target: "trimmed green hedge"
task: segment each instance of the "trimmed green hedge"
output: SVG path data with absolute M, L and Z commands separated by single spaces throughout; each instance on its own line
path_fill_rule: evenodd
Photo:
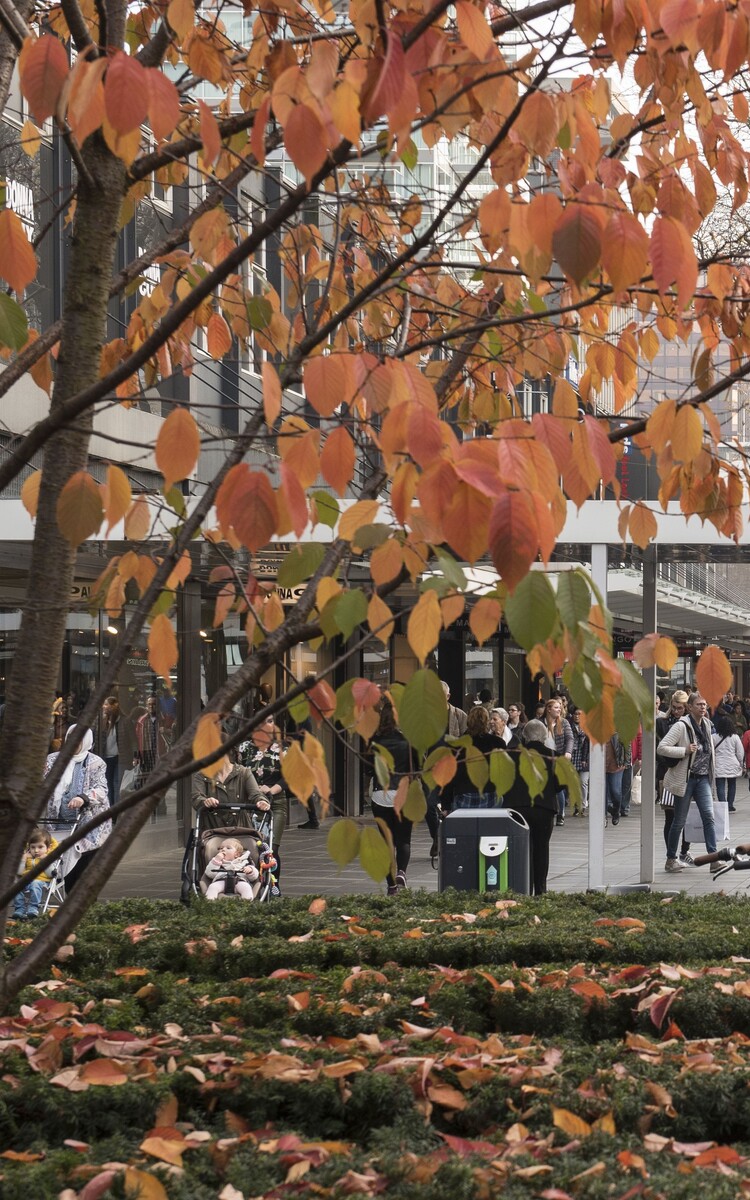
M 349 897 L 310 907 L 310 898 L 266 906 L 197 903 L 188 911 L 173 903 L 137 902 L 98 905 L 77 933 L 73 954 L 20 996 L 17 1012 L 0 1019 L 0 1155 L 3 1200 L 53 1196 L 100 1178 L 104 1200 L 141 1196 L 216 1198 L 227 1188 L 247 1197 L 379 1194 L 435 1200 L 495 1195 L 610 1198 L 628 1195 L 717 1198 L 739 1196 L 750 1175 L 750 940 L 745 899 L 569 896 L 494 902 L 466 894 L 406 895 L 397 898 Z

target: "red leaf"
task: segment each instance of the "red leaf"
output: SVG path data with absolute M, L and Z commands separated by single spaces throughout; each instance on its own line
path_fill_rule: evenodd
M 383 114 L 387 114 L 399 104 L 405 86 L 406 72 L 406 63 L 400 37 L 395 33 L 389 32 L 385 57 L 379 76 L 365 109 L 366 120 L 370 123 Z
M 337 703 L 335 693 L 327 682 L 320 680 L 306 693 L 311 709 L 311 715 L 316 722 L 320 723 L 324 717 L 331 717 L 335 711 Z
M 180 119 L 180 96 L 174 83 L 163 74 L 161 70 L 155 68 L 147 70 L 148 96 L 148 115 L 152 130 L 157 140 L 165 139 L 173 133 Z
M 282 463 L 280 472 L 283 495 L 296 537 L 300 538 L 308 522 L 309 517 L 305 493 L 296 474 L 287 463 Z
M 267 476 L 261 472 L 252 472 L 248 470 L 233 493 L 230 505 L 230 524 L 234 527 L 237 537 L 253 552 L 268 544 L 276 529 L 277 517 L 277 504 L 275 495 Z
M 284 132 L 286 149 L 290 157 L 309 185 L 326 160 L 328 153 L 328 139 L 325 128 L 317 114 L 307 104 L 295 104 L 286 121 Z M 336 404 L 341 401 L 337 399 Z
M 340 496 L 344 495 L 352 479 L 356 463 L 356 454 L 354 442 L 344 425 L 339 425 L 327 436 L 320 458 L 320 466 L 321 474 Z
M 21 89 L 27 100 L 31 111 L 37 123 L 41 124 L 54 113 L 69 71 L 68 56 L 61 42 L 55 37 L 45 34 L 37 40 L 29 39 L 25 42 L 19 57 L 19 66 Z
M 108 68 L 104 84 L 105 110 L 109 123 L 116 132 L 124 134 L 136 129 L 145 122 L 148 114 L 150 94 L 148 77 L 145 70 L 137 60 L 121 51 L 117 51 L 113 57 Z
M 198 100 L 198 107 L 200 115 L 200 134 L 203 145 L 202 157 L 206 166 L 212 166 L 219 156 L 221 149 L 221 136 L 218 124 L 213 112 L 202 100 Z
M 602 248 L 601 227 L 595 214 L 586 206 L 572 202 L 567 207 L 555 230 L 553 237 L 553 250 L 556 258 L 567 275 L 579 285 L 590 275 L 599 263 Z

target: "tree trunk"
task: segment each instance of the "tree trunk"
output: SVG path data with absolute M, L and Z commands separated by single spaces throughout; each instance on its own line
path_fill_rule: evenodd
M 51 438 L 45 452 L 27 592 L 18 643 L 8 688 L 0 749 L 0 883 L 7 884 L 14 874 L 26 839 L 40 813 L 39 784 L 48 747 L 51 707 L 58 675 L 77 550 L 59 532 L 56 509 L 59 493 L 72 474 L 86 467 L 94 414 L 89 412 Z M 126 184 L 126 170 L 123 162 L 112 155 L 98 132 L 87 139 L 82 154 L 91 180 L 79 180 L 76 219 L 64 296 L 63 321 L 52 406 L 53 410 L 99 377 L 120 212 Z
M 0 28 L 0 111 L 5 112 L 12 78 L 18 55 L 18 35 L 13 36 L 3 24 Z M 22 24 L 26 23 L 34 8 L 34 0 L 14 0 L 12 6 L 17 12 Z

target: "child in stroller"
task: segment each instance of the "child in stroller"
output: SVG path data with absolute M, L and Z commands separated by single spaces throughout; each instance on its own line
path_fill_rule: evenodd
M 15 896 L 13 903 L 13 917 L 18 920 L 32 919 L 38 916 L 45 890 L 53 876 L 44 871 Z M 19 877 L 36 867 L 39 861 L 51 851 L 57 849 L 57 843 L 49 831 L 41 828 L 35 828 L 30 835 L 18 871 Z
M 227 838 L 222 841 L 218 850 L 207 864 L 201 880 L 201 888 L 207 899 L 213 900 L 223 895 L 237 894 L 244 899 L 251 901 L 256 897 L 252 885 L 257 883 L 260 877 L 260 873 L 251 856 L 251 852 L 236 838 Z
M 183 859 L 181 901 L 188 904 L 193 896 L 202 894 L 213 900 L 217 894 L 242 895 L 240 891 L 232 888 L 232 883 L 248 884 L 253 894 L 245 898 L 263 902 L 269 901 L 276 887 L 276 860 L 272 850 L 273 832 L 273 818 L 271 810 L 258 810 L 255 805 L 228 804 L 208 809 L 198 808 L 195 828 L 190 835 Z M 235 849 L 226 854 L 227 841 L 235 843 Z M 249 863 L 255 869 L 246 874 L 243 870 Z M 220 824 L 219 812 L 224 816 L 224 823 Z M 220 878 L 210 874 L 214 868 Z M 208 895 L 214 883 L 219 885 Z M 215 861 L 221 853 L 222 862 Z

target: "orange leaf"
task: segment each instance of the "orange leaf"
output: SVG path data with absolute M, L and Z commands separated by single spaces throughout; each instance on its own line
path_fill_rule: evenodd
M 481 9 L 466 0 L 458 0 L 455 6 L 458 28 L 461 39 L 468 50 L 482 62 L 491 54 L 495 47 L 494 37 Z
M 178 1140 L 157 1136 L 145 1138 L 139 1147 L 142 1152 L 177 1167 L 182 1167 L 182 1155 L 187 1147 L 183 1139 Z
M 170 673 L 178 661 L 178 651 L 176 635 L 171 621 L 164 613 L 157 615 L 151 623 L 148 638 L 148 657 L 149 663 L 155 673 L 161 676 L 167 684 L 171 684 Z
M 54 114 L 64 85 L 69 73 L 68 56 L 61 42 L 55 37 L 45 34 L 38 39 L 26 39 L 19 57 L 19 66 L 21 89 L 26 98 L 35 121 L 40 124 Z
M 84 1064 L 80 1069 L 79 1075 L 81 1080 L 93 1086 L 118 1086 L 128 1082 L 128 1073 L 125 1067 L 111 1059 L 102 1058 L 90 1061 Z
M 308 522 L 309 516 L 305 494 L 297 475 L 287 462 L 281 464 L 280 472 L 283 496 L 295 535 L 300 538 Z
M 311 716 L 316 723 L 320 723 L 325 718 L 331 717 L 336 710 L 337 702 L 335 693 L 327 682 L 320 679 L 307 693 L 307 698 L 311 708 Z
M 443 511 L 442 524 L 444 536 L 453 550 L 472 564 L 486 553 L 489 533 L 489 526 L 492 503 L 490 499 L 462 480 L 458 480 L 452 490 L 447 505 Z
M 409 645 L 422 665 L 428 655 L 437 645 L 442 629 L 442 617 L 439 600 L 435 591 L 431 589 L 422 594 L 409 616 L 407 627 L 407 638 Z
M 280 381 L 275 367 L 271 363 L 263 362 L 262 367 L 263 399 L 265 420 L 269 428 L 273 427 L 281 412 L 282 396 Z
M 601 227 L 595 214 L 586 206 L 573 202 L 569 202 L 563 215 L 558 223 L 553 236 L 553 248 L 554 254 L 565 272 L 578 286 L 594 271 L 600 260 L 602 241 Z
M 658 527 L 655 515 L 645 504 L 636 503 L 630 512 L 628 527 L 631 540 L 642 549 L 646 548 L 657 533 Z
M 379 502 L 375 500 L 359 500 L 344 512 L 339 523 L 338 536 L 347 541 L 354 541 L 357 532 L 362 527 L 373 523 L 379 512 Z
M 154 68 L 147 71 L 148 98 L 148 116 L 155 137 L 159 140 L 167 139 L 175 130 L 180 119 L 180 96 L 175 84 L 161 70 Z M 192 0 L 188 0 L 191 11 L 191 22 L 194 15 Z
M 557 114 L 557 109 L 553 99 L 542 90 L 528 92 L 520 113 L 513 127 L 514 140 L 519 140 L 533 154 L 545 158 L 555 144 L 559 124 Z
M 137 1196 L 139 1200 L 168 1200 L 167 1192 L 159 1179 L 147 1172 L 127 1166 L 124 1173 L 123 1182 L 127 1194 Z
M 220 359 L 231 349 L 232 341 L 232 334 L 226 321 L 220 313 L 214 311 L 209 318 L 206 332 L 208 353 L 214 359 Z
M 371 122 L 383 114 L 387 114 L 397 107 L 402 97 L 406 84 L 406 60 L 400 36 L 398 32 L 388 31 L 386 53 L 376 84 L 367 102 L 365 111 L 366 121 Z
M 646 432 L 652 447 L 660 453 L 672 439 L 676 420 L 676 401 L 669 399 L 657 404 L 647 422 Z
M 497 499 L 492 508 L 489 524 L 489 547 L 493 563 L 511 593 L 528 571 L 537 554 L 539 546 L 539 536 L 534 524 L 536 516 L 523 494 L 515 492 L 509 492 Z
M 103 75 L 107 67 L 107 58 L 101 58 L 94 62 L 79 56 L 74 67 L 67 111 L 68 120 L 78 142 L 82 144 L 89 135 L 101 126 L 104 107 Z
M 63 535 L 72 545 L 77 546 L 98 531 L 102 523 L 103 515 L 102 498 L 99 486 L 86 471 L 78 471 L 70 478 L 62 489 L 57 502 L 57 522 Z
M 320 915 L 326 911 L 327 903 L 325 899 L 321 897 L 318 897 L 313 900 L 308 907 L 308 912 L 312 915 Z
M 626 212 L 615 212 L 606 226 L 602 248 L 602 264 L 609 276 L 615 291 L 619 291 L 638 282 L 646 273 L 648 260 L 649 240 L 647 234 L 636 217 Z
M 665 295 L 673 283 L 677 284 L 677 299 L 681 307 L 685 307 L 694 293 L 697 283 L 698 270 L 697 261 L 691 239 L 684 225 L 672 217 L 660 217 L 655 221 L 651 236 L 651 259 L 653 275 L 660 292 Z
M 222 742 L 221 729 L 218 714 L 213 712 L 209 712 L 200 717 L 192 745 L 192 754 L 194 759 L 198 760 L 213 754 L 220 749 Z M 202 772 L 211 779 L 222 769 L 226 761 L 226 757 L 218 757 L 215 762 L 201 768 Z
M 638 666 L 642 669 L 647 669 L 656 665 L 663 671 L 670 672 L 677 660 L 679 651 L 672 639 L 653 633 L 645 636 L 636 643 L 633 650 L 633 657 Z
M 42 471 L 35 471 L 25 480 L 21 490 L 21 499 L 24 506 L 31 517 L 35 519 L 37 511 L 39 494 L 42 475 Z
M 285 147 L 290 157 L 309 185 L 323 166 L 328 155 L 328 137 L 325 129 L 316 112 L 306 104 L 296 104 L 290 112 L 285 125 Z
M 188 477 L 194 469 L 200 452 L 200 437 L 197 425 L 191 413 L 185 407 L 176 407 L 170 414 L 162 426 L 156 441 L 155 454 L 156 462 L 164 477 L 166 490 L 170 489 L 173 484 Z
M 344 425 L 338 425 L 326 439 L 320 458 L 320 466 L 321 474 L 340 496 L 344 496 L 353 476 L 356 463 L 356 452 L 354 442 Z
M 720 702 L 721 698 L 732 686 L 733 678 L 732 669 L 723 651 L 716 646 L 708 646 L 701 654 L 695 672 L 696 686 L 709 705 L 714 706 Z
M 192 0 L 171 0 L 167 10 L 167 18 L 170 26 L 176 33 L 180 41 L 184 41 L 195 26 L 195 6 Z
M 212 166 L 219 156 L 221 149 L 221 135 L 217 121 L 213 112 L 202 100 L 198 100 L 198 106 L 200 117 L 200 135 L 203 146 L 201 157 L 206 166 Z
M 136 58 L 121 51 L 116 51 L 109 64 L 104 83 L 105 113 L 110 124 L 117 133 L 126 134 L 139 128 L 146 121 L 149 105 L 149 81 L 145 70 Z
M 132 494 L 127 477 L 122 469 L 111 464 L 107 470 L 106 482 L 103 491 L 103 502 L 104 512 L 107 522 L 107 534 L 119 522 L 124 519 L 132 504 Z
M 377 594 L 373 594 L 368 603 L 367 620 L 368 626 L 375 636 L 384 644 L 388 643 L 393 632 L 394 624 L 391 611 L 387 604 Z
M 489 597 L 482 597 L 472 607 L 469 614 L 469 625 L 473 634 L 480 646 L 492 636 L 497 633 L 502 614 L 502 608 L 500 603 L 497 599 Z
M 353 397 L 353 383 L 349 356 L 333 355 L 310 358 L 305 365 L 303 378 L 305 393 L 311 406 L 323 417 L 331 417 L 342 403 L 349 402 Z
M 459 1111 L 464 1109 L 468 1106 L 469 1102 L 464 1094 L 457 1089 L 446 1084 L 431 1086 L 427 1087 L 427 1096 L 431 1102 L 449 1110 Z
M 277 514 L 277 505 L 276 498 L 268 478 L 264 473 L 246 471 L 245 479 L 234 495 L 231 510 L 231 522 L 238 537 L 247 548 L 254 552 L 267 545 L 276 530 Z
M 672 448 L 676 460 L 683 462 L 693 462 L 701 452 L 703 445 L 703 422 L 700 414 L 692 405 L 684 404 L 678 409 L 674 422 L 672 437 Z
M 35 278 L 37 270 L 37 259 L 20 217 L 10 209 L 6 208 L 0 211 L 0 277 L 4 278 L 14 291 L 21 294 L 30 282 Z

